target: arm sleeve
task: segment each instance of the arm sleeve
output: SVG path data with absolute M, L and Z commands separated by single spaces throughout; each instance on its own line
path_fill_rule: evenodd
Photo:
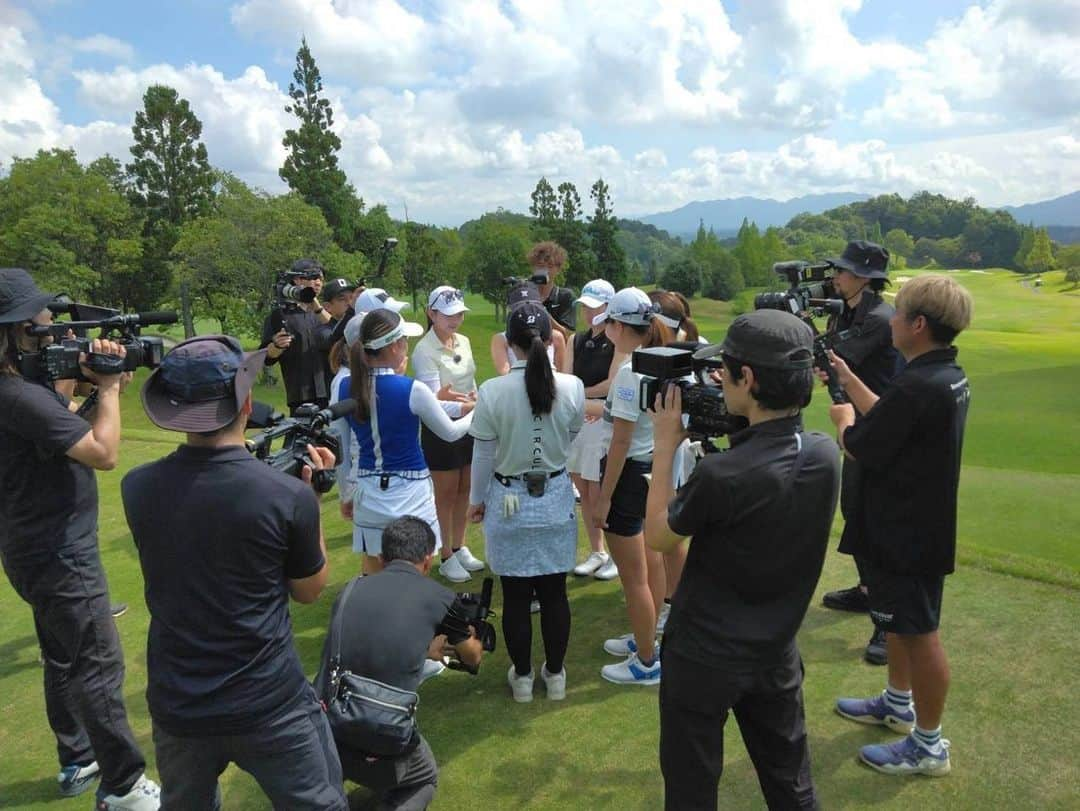
M 470 504 L 478 504 L 483 503 L 488 485 L 494 473 L 497 444 L 495 440 L 476 439 L 474 446 L 471 473 L 471 481 Z
M 68 409 L 65 398 L 59 397 L 43 386 L 28 382 L 12 403 L 9 412 L 5 417 L 12 432 L 19 434 L 50 454 L 61 456 L 92 430 L 91 424 Z
M 906 391 L 893 386 L 889 388 L 870 410 L 843 433 L 843 445 L 846 451 L 860 463 L 869 469 L 882 469 L 891 464 L 907 444 L 917 421 L 920 409 L 917 401 Z
M 281 329 L 283 325 L 283 320 L 280 312 L 275 309 L 267 317 L 263 323 L 259 347 L 261 349 L 266 347 L 271 343 L 275 333 Z M 277 364 L 280 360 L 280 356 L 273 358 L 268 355 L 265 360 L 265 365 L 269 366 Z
M 429 356 L 419 353 L 415 353 L 412 357 L 413 371 L 415 379 L 426 386 L 436 396 L 441 385 L 441 378 L 438 370 L 431 362 Z M 445 413 L 453 419 L 461 416 L 461 403 L 444 401 L 438 401 Z
M 668 510 L 668 524 L 672 531 L 678 535 L 685 537 L 697 535 L 706 526 L 720 522 L 730 511 L 730 493 L 727 487 L 710 475 L 707 467 L 703 462 L 695 468 L 669 505 Z
M 410 390 L 409 405 L 410 411 L 419 417 L 424 425 L 445 441 L 450 442 L 456 441 L 468 433 L 472 421 L 471 414 L 457 421 L 452 420 L 441 407 L 439 402 L 429 388 L 423 385 L 418 385 L 414 382 Z
M 584 385 L 580 378 L 573 377 L 575 385 L 574 392 L 574 398 L 575 410 L 569 428 L 570 435 L 572 440 L 580 431 L 584 421 L 585 411 L 585 404 Z
M 320 546 L 320 525 L 319 502 L 313 491 L 306 485 L 297 493 L 292 519 L 289 525 L 285 566 L 285 577 L 294 580 L 306 578 L 316 574 L 326 562 Z
M 352 465 L 351 429 L 346 418 L 342 417 L 334 421 L 332 427 L 338 437 L 340 453 L 337 465 L 339 488 L 339 497 L 341 501 L 346 501 L 352 498 L 355 481 L 353 476 Z
M 610 412 L 612 416 L 636 423 L 642 413 L 639 406 L 639 376 L 633 372 L 630 366 L 626 365 L 619 370 L 614 379 L 609 394 L 611 405 Z
M 481 386 L 478 392 L 476 405 L 472 413 L 472 424 L 469 432 L 476 440 L 495 440 L 498 435 L 492 412 L 489 403 L 491 392 L 487 389 L 486 384 Z

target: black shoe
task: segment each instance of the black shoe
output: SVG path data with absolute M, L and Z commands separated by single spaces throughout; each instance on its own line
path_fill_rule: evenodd
M 868 609 L 868 599 L 866 594 L 857 586 L 849 588 L 828 592 L 823 596 L 823 604 L 826 608 L 857 613 L 866 613 Z
M 111 604 L 110 611 L 113 618 L 117 618 L 125 614 L 128 609 L 128 607 L 126 603 Z
M 866 646 L 864 653 L 864 658 L 869 664 L 876 665 L 887 665 L 887 651 L 885 633 L 882 629 L 875 628 L 874 632 Z

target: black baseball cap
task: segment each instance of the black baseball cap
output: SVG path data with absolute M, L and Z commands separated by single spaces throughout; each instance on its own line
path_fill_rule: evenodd
M 738 316 L 731 324 L 718 352 L 739 360 L 752 367 L 758 366 L 786 370 L 810 369 L 813 361 L 813 330 L 797 317 L 784 311 L 766 309 L 755 311 Z
M 324 274 L 324 270 L 318 260 L 307 258 L 295 260 L 287 274 L 292 276 L 307 279 L 322 278 Z
M 350 293 L 357 289 L 358 284 L 350 282 L 343 278 L 335 278 L 325 284 L 320 294 L 320 299 L 324 302 L 328 302 L 337 296 L 346 293 Z
M 152 422 L 163 429 L 184 432 L 201 433 L 219 430 L 234 420 L 263 368 L 266 356 L 266 349 L 244 354 L 238 340 L 230 336 L 213 335 L 195 337 L 180 343 L 165 356 L 160 366 L 151 373 L 140 391 L 145 411 Z
M 0 324 L 21 322 L 29 320 L 46 308 L 49 303 L 55 299 L 54 295 L 43 293 L 37 286 L 26 270 L 19 268 L 2 268 L 0 272 Z
M 508 309 L 505 335 L 508 343 L 515 344 L 529 330 L 536 330 L 543 341 L 550 340 L 552 333 L 551 319 L 543 305 L 537 302 L 529 300 L 523 300 Z
M 514 307 L 523 302 L 529 301 L 539 303 L 543 303 L 537 286 L 531 282 L 526 281 L 515 284 L 507 291 L 506 302 L 506 306 L 510 308 Z
M 848 243 L 841 257 L 835 257 L 825 260 L 836 267 L 848 271 L 861 278 L 887 278 L 887 267 L 890 254 L 886 248 L 878 244 L 862 240 L 857 240 Z

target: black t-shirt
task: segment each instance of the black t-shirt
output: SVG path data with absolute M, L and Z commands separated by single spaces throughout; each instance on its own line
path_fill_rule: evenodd
M 319 542 L 319 503 L 311 487 L 268 466 L 237 446 L 214 449 L 183 445 L 167 457 L 131 470 L 121 483 L 124 508 L 139 554 L 145 582 L 145 599 L 151 615 L 147 656 L 148 681 L 147 698 L 153 720 L 174 735 L 215 735 L 248 732 L 301 698 L 307 686 L 292 639 L 287 580 L 311 577 L 325 565 Z
M 543 303 L 551 318 L 570 331 L 574 331 L 576 327 L 576 314 L 574 304 L 575 295 L 572 289 L 557 286 L 553 286 L 548 296 Z
M 867 289 L 854 309 L 845 306 L 844 311 L 829 323 L 830 331 L 850 331 L 850 337 L 835 344 L 835 351 L 872 392 L 880 396 L 885 390 L 900 366 L 900 355 L 893 346 L 890 320 L 895 311 L 878 293 Z
M 58 551 L 93 548 L 96 544 L 98 497 L 94 470 L 65 454 L 91 430 L 91 424 L 68 409 L 67 400 L 48 386 L 16 375 L 0 375 L 0 500 L 0 553 L 8 565 L 34 565 L 55 556 Z
M 859 464 L 861 497 L 852 526 L 845 526 L 841 549 L 868 558 L 886 570 L 898 574 L 950 574 L 955 568 L 957 498 L 963 437 L 970 396 L 966 375 L 956 361 L 956 347 L 928 352 L 912 360 L 873 407 L 844 434 L 844 445 Z
M 343 667 L 354 673 L 406 690 L 415 691 L 421 681 L 421 671 L 431 642 L 456 598 L 453 592 L 422 574 L 410 562 L 391 561 L 379 574 L 359 579 L 349 595 L 346 615 L 342 617 L 341 657 Z M 334 653 L 330 648 L 332 630 L 328 634 L 317 684 L 329 670 L 328 664 Z M 342 591 L 331 613 L 330 629 L 341 609 Z M 451 643 L 463 641 L 455 638 Z
M 273 336 L 283 327 L 293 335 L 292 344 L 277 358 L 267 357 L 266 366 L 281 362 L 288 404 L 292 409 L 305 402 L 328 401 L 330 396 L 329 381 L 333 378 L 329 371 L 328 353 L 333 343 L 333 328 L 331 324 L 323 324 L 316 315 L 296 308 L 289 308 L 284 310 L 276 309 L 265 319 L 262 330 L 260 348 L 267 346 L 272 342 Z
M 602 382 L 608 378 L 614 351 L 614 346 L 603 331 L 598 335 L 593 335 L 591 327 L 587 330 L 574 335 L 573 374 L 581 379 L 586 388 L 590 387 Z
M 824 434 L 803 432 L 799 416 L 762 422 L 730 436 L 730 450 L 704 457 L 669 506 L 668 523 L 676 534 L 692 537 L 683 574 L 672 601 L 671 614 L 665 630 L 664 648 L 703 664 L 772 665 L 783 661 L 791 654 L 793 642 L 821 573 L 838 492 L 840 464 L 836 443 Z

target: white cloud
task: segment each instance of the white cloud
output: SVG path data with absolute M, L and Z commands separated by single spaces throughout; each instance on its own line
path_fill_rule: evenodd
M 59 47 L 77 52 L 106 56 L 122 62 L 130 62 L 134 57 L 135 51 L 131 43 L 102 34 L 97 34 L 92 36 L 80 39 L 63 38 L 59 44 Z

